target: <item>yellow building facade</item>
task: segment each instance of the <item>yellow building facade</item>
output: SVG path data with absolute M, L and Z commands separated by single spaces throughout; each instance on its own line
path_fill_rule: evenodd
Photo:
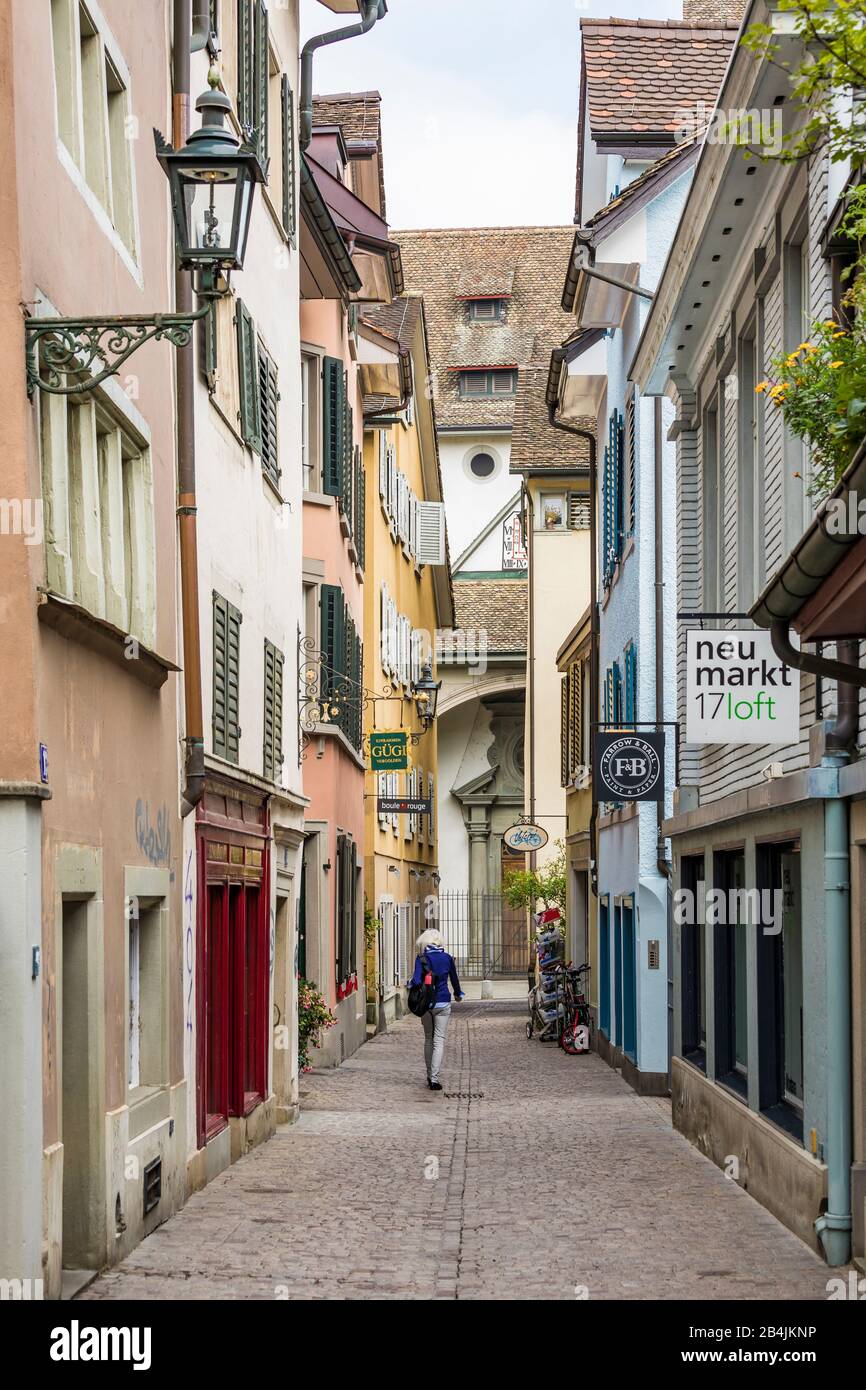
M 358 351 L 365 391 L 364 459 L 366 479 L 366 559 L 364 637 L 365 740 L 368 764 L 365 793 L 365 919 L 367 926 L 368 1030 L 379 1029 L 402 1014 L 405 982 L 413 969 L 416 937 L 435 920 L 438 882 L 437 767 L 436 722 L 426 728 L 414 691 L 427 663 L 436 676 L 436 632 L 453 625 L 453 608 L 433 404 L 426 389 L 429 374 L 423 306 L 420 296 L 408 295 L 390 305 L 366 311 L 359 322 Z M 407 734 L 407 769 L 374 771 L 370 766 L 370 735 L 387 730 Z M 379 800 L 399 798 L 428 801 L 430 811 L 381 811 Z
M 577 964 L 590 963 L 590 973 L 586 988 L 590 1004 L 596 1010 L 599 984 L 595 977 L 596 899 L 592 879 L 595 872 L 592 817 L 593 801 L 591 771 L 592 743 L 591 623 L 588 609 L 565 639 L 557 654 L 557 669 L 560 674 L 560 727 L 561 733 L 560 780 L 565 792 L 566 817 L 565 840 L 567 883 L 567 955 Z

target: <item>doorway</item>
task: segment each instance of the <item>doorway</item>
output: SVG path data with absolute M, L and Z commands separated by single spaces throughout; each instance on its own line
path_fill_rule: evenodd
M 59 958 L 58 1023 L 59 1047 L 59 1136 L 63 1146 L 62 1219 L 62 1267 L 67 1270 L 99 1268 L 103 1261 L 104 1198 L 101 1189 L 101 1100 L 97 1083 L 99 1061 L 96 1052 L 103 1002 L 93 984 L 97 972 L 90 932 L 92 899 L 62 899 L 62 909 Z
M 285 1124 L 290 1118 L 290 1108 L 293 1102 L 292 1085 L 292 1068 L 294 1016 L 294 984 L 293 917 L 291 896 L 277 888 L 274 929 L 273 1022 L 273 1088 L 277 1109 L 277 1121 Z

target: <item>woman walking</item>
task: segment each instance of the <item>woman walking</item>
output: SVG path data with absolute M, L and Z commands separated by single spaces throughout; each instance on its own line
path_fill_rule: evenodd
M 435 1001 L 432 1008 L 421 1016 L 425 1034 L 425 1058 L 428 1088 L 437 1091 L 442 1090 L 439 1078 L 443 1058 L 446 1034 L 451 1011 L 451 997 L 449 981 L 457 1001 L 464 999 L 453 958 L 444 948 L 444 941 L 439 931 L 430 927 L 420 935 L 416 944 L 418 953 L 412 978 L 407 986 L 420 985 L 428 968 L 433 977 L 435 988 Z

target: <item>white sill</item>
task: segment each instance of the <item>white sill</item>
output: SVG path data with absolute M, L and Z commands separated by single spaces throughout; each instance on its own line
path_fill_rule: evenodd
M 303 492 L 303 502 L 318 506 L 333 507 L 336 503 L 336 498 L 332 495 L 319 492 L 309 491 Z

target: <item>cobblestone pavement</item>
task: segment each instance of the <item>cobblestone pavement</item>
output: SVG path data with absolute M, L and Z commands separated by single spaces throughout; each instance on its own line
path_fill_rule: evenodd
M 570 1299 L 581 1296 L 623 1299 L 823 1299 L 829 1271 L 812 1252 L 672 1129 L 666 1104 L 640 1098 L 595 1055 L 570 1058 L 554 1047 L 526 1039 L 521 1005 L 495 1001 L 454 1007 L 441 1095 L 425 1088 L 420 1024 L 408 1017 L 335 1070 L 302 1078 L 302 1117 L 222 1174 L 123 1261 L 89 1287 L 81 1297 L 95 1299 L 447 1298 Z

